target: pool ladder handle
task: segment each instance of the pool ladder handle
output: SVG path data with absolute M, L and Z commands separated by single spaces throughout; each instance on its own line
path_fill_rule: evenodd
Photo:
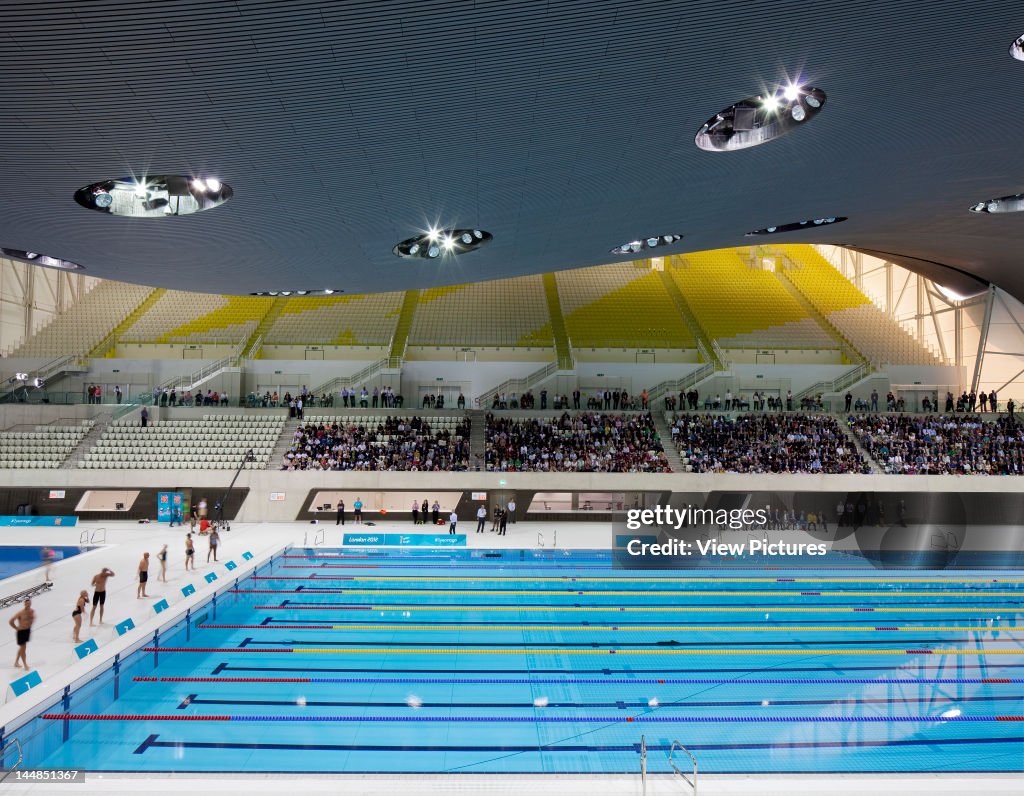
M 13 747 L 17 748 L 18 757 L 14 764 L 9 768 L 3 770 L 3 774 L 0 778 L 0 783 L 4 782 L 11 773 L 20 766 L 23 760 L 23 753 L 21 745 L 18 739 L 14 738 L 3 747 L 0 751 L 0 765 L 1 767 L 9 749 Z
M 541 548 L 545 547 L 545 541 L 544 536 L 542 532 L 537 532 L 537 546 Z M 552 541 L 552 548 L 557 548 L 557 529 L 552 531 L 553 538 Z
M 85 545 L 90 543 L 105 544 L 106 540 L 106 527 L 96 528 L 90 535 L 89 529 L 85 529 L 81 532 L 79 542 L 80 546 Z
M 641 736 L 640 763 L 640 769 L 642 788 L 642 796 L 646 796 L 647 790 L 647 751 L 645 737 L 644 735 Z
M 674 740 L 670 748 L 669 758 L 668 762 L 673 771 L 673 774 L 692 786 L 694 795 L 697 796 L 697 787 L 698 767 L 696 759 L 690 751 L 677 740 Z M 688 755 L 693 765 L 693 780 L 692 784 L 687 777 L 676 765 L 673 758 L 674 753 L 676 749 L 680 749 Z

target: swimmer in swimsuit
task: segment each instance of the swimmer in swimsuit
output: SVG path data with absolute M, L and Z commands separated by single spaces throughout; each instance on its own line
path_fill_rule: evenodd
M 23 608 L 9 620 L 9 626 L 16 630 L 16 640 L 18 651 L 14 664 L 15 668 L 24 667 L 27 672 L 29 668 L 27 661 L 27 644 L 30 639 L 32 625 L 35 619 L 35 614 L 31 606 L 31 599 L 24 600 Z
M 82 590 L 77 600 L 75 609 L 71 615 L 74 623 L 73 640 L 76 644 L 81 643 L 80 634 L 84 610 L 84 607 L 89 604 L 88 591 Z

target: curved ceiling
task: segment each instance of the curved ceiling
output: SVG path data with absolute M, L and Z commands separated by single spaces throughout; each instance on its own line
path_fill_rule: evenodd
M 1024 191 L 1024 148 L 1020 143 L 1024 66 L 1007 48 L 1024 30 L 1020 2 L 966 3 L 956 0 L 916 3 L 763 0 L 432 0 L 323 2 L 250 0 L 62 2 L 0 4 L 0 176 L 0 245 L 80 262 L 95 276 L 224 294 L 328 286 L 356 293 L 466 282 L 606 263 L 611 246 L 667 229 L 685 234 L 673 253 L 743 245 L 746 231 L 802 218 L 847 215 L 845 224 L 779 236 L 779 242 L 839 243 L 991 281 L 1024 299 L 1024 215 L 972 214 L 975 201 Z M 817 118 L 779 140 L 741 152 L 708 153 L 694 146 L 695 131 L 718 109 L 777 85 L 788 76 L 822 87 L 830 100 Z M 72 200 L 76 189 L 99 180 L 148 173 L 217 176 L 236 191 L 233 200 L 207 213 L 164 219 L 110 217 L 83 209 Z M 432 224 L 489 230 L 495 240 L 478 252 L 437 262 L 398 260 L 391 247 Z

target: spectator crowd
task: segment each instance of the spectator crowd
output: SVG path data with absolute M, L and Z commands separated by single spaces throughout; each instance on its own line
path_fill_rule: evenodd
M 487 471 L 600 472 L 671 472 L 650 413 L 627 416 L 592 412 L 573 415 L 565 412 L 559 417 L 521 419 L 496 417 L 489 413 L 486 419 L 486 444 L 485 463 Z
M 673 441 L 681 457 L 689 462 L 694 472 L 772 473 L 821 473 L 832 474 L 869 472 L 868 466 L 833 416 L 798 414 L 758 414 L 733 417 L 707 414 L 683 414 L 674 416 L 671 428 Z
M 848 424 L 862 446 L 879 464 L 883 471 L 890 474 L 1024 475 L 1024 430 L 1010 415 L 993 421 L 983 420 L 978 415 L 870 415 L 849 417 Z
M 371 417 L 366 424 L 344 426 L 330 425 L 300 424 L 295 431 L 292 445 L 284 457 L 282 470 L 397 471 L 464 471 L 469 469 L 470 449 L 469 436 L 470 420 L 464 419 L 453 431 L 449 429 L 433 430 L 428 422 L 419 417 L 388 417 L 373 425 Z

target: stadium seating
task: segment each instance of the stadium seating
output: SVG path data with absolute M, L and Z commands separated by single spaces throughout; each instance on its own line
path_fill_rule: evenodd
M 164 343 L 182 343 L 237 344 L 248 338 L 273 304 L 269 299 L 255 297 L 219 296 L 168 291 L 143 317 L 140 322 L 159 309 L 159 315 L 153 318 L 152 328 L 161 332 L 154 338 L 150 338 L 145 342 Z
M 718 250 L 671 258 L 669 273 L 687 300 L 702 329 L 723 348 L 794 349 L 824 349 L 837 348 L 836 342 L 786 289 L 772 272 L 753 267 L 744 261 L 737 250 Z
M 408 341 L 410 345 L 460 346 L 465 345 L 496 346 L 553 346 L 553 341 L 542 279 L 539 275 L 427 290 L 422 291 Z
M 438 416 L 425 416 L 345 415 L 310 415 L 301 420 L 294 433 L 294 440 L 281 465 L 284 470 L 404 471 L 464 471 L 469 469 L 470 449 L 470 420 L 464 415 Z
M 561 305 L 567 332 L 574 348 L 658 348 L 695 349 L 697 343 L 662 283 L 658 273 L 650 270 L 645 264 L 625 263 L 566 271 L 556 275 Z
M 403 295 L 400 291 L 379 294 L 356 296 L 290 297 L 285 303 L 280 314 L 264 335 L 264 342 L 270 344 L 293 345 L 313 344 L 328 345 L 387 345 L 394 333 Z
M 624 415 L 589 412 L 580 414 L 523 419 L 501 418 L 487 414 L 485 463 L 487 471 L 602 472 L 671 472 L 652 418 L 649 414 Z
M 91 290 L 65 311 L 53 317 L 49 323 L 37 330 L 10 353 L 10 357 L 57 357 L 69 354 L 87 354 L 153 292 L 153 288 L 111 281 L 99 281 Z
M 823 257 L 808 246 L 787 245 L 778 248 L 793 264 L 785 272 L 786 276 L 847 340 L 871 362 L 877 365 L 936 365 L 942 363 L 935 354 L 923 346 L 903 327 L 875 305 Z
M 0 431 L 0 469 L 50 469 L 59 468 L 94 426 L 94 421 L 86 420 L 77 425 L 36 425 L 34 431 Z
M 753 413 L 732 417 L 720 414 L 683 414 L 673 416 L 671 429 L 674 445 L 686 464 L 695 472 L 772 473 L 863 473 L 869 471 L 869 467 L 834 417 L 825 414 Z
M 264 469 L 284 426 L 285 416 L 276 412 L 248 415 L 220 414 L 204 415 L 200 420 L 154 420 L 144 429 L 137 418 L 122 418 L 111 423 L 95 446 L 84 457 L 78 467 L 88 469 L 237 469 L 247 450 L 254 450 L 255 461 L 245 463 L 246 469 Z

